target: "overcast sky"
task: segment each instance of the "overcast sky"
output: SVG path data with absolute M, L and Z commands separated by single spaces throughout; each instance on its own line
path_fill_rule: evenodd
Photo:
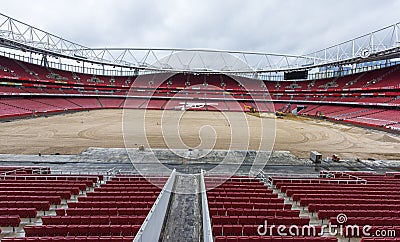
M 77 43 L 90 47 L 156 47 L 179 48 L 202 48 L 249 51 L 286 54 L 303 54 L 318 50 L 378 29 L 400 21 L 400 1 L 392 0 L 377 1 L 373 0 L 237 0 L 163 0 L 36 0 L 32 1 L 22 0 L 1 0 L 1 13 L 17 19 Z

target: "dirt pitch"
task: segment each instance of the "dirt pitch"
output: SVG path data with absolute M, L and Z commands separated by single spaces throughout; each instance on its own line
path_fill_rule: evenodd
M 88 112 L 82 112 L 20 120 L 0 123 L 0 153 L 17 154 L 53 154 L 57 153 L 64 154 L 77 154 L 89 147 L 118 148 L 124 148 L 122 121 L 123 110 L 95 110 Z M 320 152 L 326 157 L 334 153 L 346 158 L 400 159 L 400 137 L 393 134 L 356 127 L 315 120 L 299 118 L 275 119 L 276 127 L 276 137 L 274 150 L 288 150 L 300 157 L 308 157 L 310 150 L 316 150 Z M 180 122 L 179 131 L 184 147 L 178 142 L 168 142 L 168 146 L 172 148 L 203 147 L 208 138 L 217 137 L 214 148 L 219 149 L 228 149 L 231 139 L 230 124 L 222 114 L 217 112 L 185 112 Z M 167 148 L 161 127 L 163 111 L 147 110 L 145 118 L 146 133 L 150 146 L 156 148 Z M 245 114 L 250 130 L 250 149 L 258 149 L 259 145 L 261 125 L 259 118 Z M 143 110 L 127 110 L 132 123 L 143 122 Z M 133 130 L 129 136 L 132 144 L 137 145 L 143 144 L 143 136 Z M 247 127 L 235 128 L 238 133 L 243 132 L 243 137 L 247 136 Z M 234 112 L 231 117 L 236 118 L 243 114 Z M 175 115 L 176 111 L 167 111 L 169 115 Z M 210 125 L 214 130 L 209 129 Z M 270 141 L 274 137 L 269 137 Z

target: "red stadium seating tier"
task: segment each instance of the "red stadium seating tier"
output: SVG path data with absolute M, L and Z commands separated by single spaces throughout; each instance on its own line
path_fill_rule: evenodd
M 94 183 L 102 179 L 102 176 L 86 175 L 61 175 L 51 174 L 49 167 L 39 167 L 4 166 L 0 168 L 0 227 L 19 227 L 22 218 L 37 218 L 39 211 L 49 211 L 52 205 L 59 205 L 64 200 L 70 199 L 73 195 L 75 196 L 89 187 L 92 187 Z
M 124 108 L 144 109 L 143 108 L 160 110 L 167 109 L 182 109 L 182 103 L 188 102 L 205 104 L 200 106 L 187 105 L 187 110 L 206 111 L 244 111 L 244 105 L 253 105 L 263 112 L 274 112 L 271 103 L 266 100 L 265 94 L 267 89 L 271 95 L 276 110 L 284 108 L 288 103 L 292 103 L 291 111 L 299 105 L 305 107 L 297 114 L 312 117 L 323 117 L 332 120 L 354 124 L 400 131 L 400 122 L 398 113 L 400 106 L 400 85 L 398 81 L 400 77 L 400 65 L 345 76 L 318 80 L 274 81 L 253 82 L 246 79 L 220 74 L 198 75 L 183 73 L 165 75 L 165 80 L 157 84 L 143 78 L 136 80 L 136 76 L 98 76 L 53 69 L 0 56 L 0 78 L 6 82 L 0 84 L 0 118 L 11 118 L 49 114 L 59 112 L 95 109 Z M 125 103 L 124 99 L 130 87 L 129 97 L 133 95 L 135 99 Z M 170 101 L 170 98 L 178 96 L 184 99 Z M 148 103 L 145 99 L 151 99 Z
M 42 242 L 40 241 L 55 242 L 108 242 L 106 241 L 113 242 L 132 242 L 134 238 L 134 236 L 56 236 L 52 237 L 45 236 L 41 237 L 30 237 L 8 238 L 3 238 L 3 240 L 1 241 L 8 242 Z
M 122 105 L 124 101 L 124 98 L 99 98 L 99 102 L 100 102 L 102 107 L 105 108 L 120 108 Z
M 34 76 L 30 74 L 20 65 L 19 66 L 19 62 L 13 59 L 8 58 L 4 57 L 0 57 L 0 64 L 3 68 L 4 71 L 4 67 L 10 71 L 5 72 L 3 71 L 2 73 L 2 77 L 5 78 L 23 78 L 25 79 L 34 78 Z
M 319 237 L 322 227 L 317 225 L 314 232 L 304 230 L 305 234 L 288 237 L 279 235 L 284 232 L 288 233 L 290 226 L 296 225 L 302 230 L 303 226 L 308 226 L 310 221 L 310 217 L 300 217 L 300 210 L 292 210 L 292 204 L 285 204 L 283 198 L 278 198 L 278 194 L 274 192 L 258 180 L 253 178 L 247 178 L 231 177 L 223 184 L 211 189 L 207 192 L 213 233 L 215 241 L 337 241 L 337 238 L 323 238 Z M 261 236 L 258 232 L 259 225 L 264 225 L 267 220 L 269 234 Z M 221 180 L 217 178 L 205 178 L 206 186 L 210 188 Z M 278 230 L 280 225 L 286 225 L 286 231 Z
M 116 77 L 99 75 L 99 76 L 77 73 L 67 72 L 69 71 L 58 70 L 42 66 L 21 61 L 0 56 L 0 78 L 18 79 L 27 80 L 52 81 L 55 81 L 73 84 L 83 84 L 105 86 L 117 86 L 115 87 L 129 86 L 133 83 L 136 77 L 134 76 L 122 76 Z
M 25 226 L 26 236 L 32 237 L 39 236 L 90 236 L 86 238 L 97 236 L 111 239 L 120 236 L 124 238 L 132 238 L 138 231 L 146 216 L 161 190 L 157 187 L 140 177 L 134 176 L 122 176 L 114 178 L 92 192 L 87 192 L 85 196 L 78 197 L 78 202 L 70 202 L 67 209 L 56 209 L 57 216 L 48 216 L 42 217 L 43 225 L 39 226 Z M 161 184 L 167 180 L 164 179 L 159 181 Z
M 330 224 L 346 226 L 372 226 L 371 234 L 377 237 L 380 235 L 372 234 L 378 230 L 394 230 L 398 236 L 400 233 L 400 176 L 396 173 L 379 174 L 371 172 L 321 172 L 321 178 L 283 177 L 270 177 L 269 179 L 273 186 L 290 197 L 295 201 L 299 202 L 300 206 L 308 207 L 309 213 L 317 213 L 319 219 L 324 220 L 329 220 Z M 376 239 L 364 238 L 362 241 L 393 241 L 386 238 Z M 347 231 L 343 233 L 347 237 L 359 237 L 363 235 L 355 234 Z M 337 216 L 342 214 L 346 215 L 347 220 L 343 222 L 338 220 Z M 330 178 L 322 178 L 329 174 Z
M 103 179 L 103 175 L 95 175 L 51 174 L 49 167 L 0 167 L 1 176 L 0 181 L 0 227 L 19 227 L 22 218 L 37 218 L 37 212 L 50 210 L 50 205 L 60 205 L 62 200 L 67 201 L 68 208 L 55 208 L 56 216 L 41 215 L 41 225 L 31 224 L 23 226 L 25 237 L 12 238 L 10 237 L 2 238 L 2 241 L 132 241 L 140 228 L 161 190 L 156 184 L 162 186 L 168 179 L 164 177 L 153 178 L 151 183 L 143 177 L 135 175 L 124 175 L 116 176 L 105 183 L 98 183 Z M 78 196 L 78 201 L 68 202 L 72 195 Z M 90 191 L 86 190 L 91 187 Z

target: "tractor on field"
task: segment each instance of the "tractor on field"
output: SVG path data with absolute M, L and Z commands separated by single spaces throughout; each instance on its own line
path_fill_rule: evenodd
M 288 115 L 291 111 L 291 104 L 288 104 L 284 106 L 276 111 L 275 114 L 278 117 L 282 117 L 287 116 L 287 113 Z
M 258 110 L 254 107 L 253 106 L 244 104 L 244 111 L 246 112 L 247 111 L 251 113 L 258 113 Z
M 322 111 L 317 111 L 316 114 L 317 117 L 324 119 L 326 119 L 326 115 L 321 112 Z

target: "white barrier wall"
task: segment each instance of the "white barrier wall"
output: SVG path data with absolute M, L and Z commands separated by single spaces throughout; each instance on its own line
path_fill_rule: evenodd
M 212 232 L 211 221 L 209 213 L 208 201 L 206 191 L 207 193 L 204 179 L 204 175 L 205 171 L 203 169 L 201 172 L 200 182 L 202 206 L 202 213 L 203 233 L 203 241 L 206 242 L 213 242 L 213 237 Z

